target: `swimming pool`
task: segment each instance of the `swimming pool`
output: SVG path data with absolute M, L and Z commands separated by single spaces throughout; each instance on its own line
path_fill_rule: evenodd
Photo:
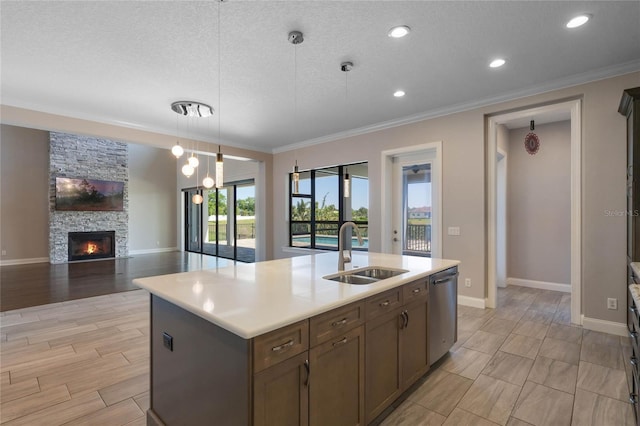
M 316 236 L 316 246 L 329 246 L 338 247 L 338 236 Z M 363 246 L 358 245 L 358 241 L 357 237 L 352 237 L 352 246 L 355 248 L 368 248 L 368 239 L 366 238 L 363 239 Z M 300 237 L 293 237 L 294 243 L 310 243 L 310 236 L 302 236 Z

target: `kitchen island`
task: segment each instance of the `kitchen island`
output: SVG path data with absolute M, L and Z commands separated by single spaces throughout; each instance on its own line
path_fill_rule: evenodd
M 372 253 L 354 253 L 351 270 L 375 266 L 399 271 L 399 275 L 364 285 L 353 285 L 324 279 L 337 273 L 338 254 L 334 252 L 216 269 L 137 279 L 133 283 L 151 292 L 151 403 L 147 424 L 281 425 L 328 424 L 363 425 L 369 422 L 429 369 L 427 339 L 428 277 L 434 273 L 457 267 L 459 261 Z

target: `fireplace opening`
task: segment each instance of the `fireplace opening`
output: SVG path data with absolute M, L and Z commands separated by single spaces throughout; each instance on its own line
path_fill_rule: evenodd
M 111 258 L 115 258 L 115 231 L 96 231 L 92 232 L 68 232 L 68 261 L 89 260 Z

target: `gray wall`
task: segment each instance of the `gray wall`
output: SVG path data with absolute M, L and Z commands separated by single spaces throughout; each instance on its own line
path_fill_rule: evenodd
M 175 159 L 168 150 L 135 144 L 128 144 L 129 160 L 129 246 L 130 254 L 135 255 L 135 253 L 171 250 L 177 248 L 176 212 L 177 196 L 175 171 Z
M 621 323 L 626 322 L 624 309 L 606 310 L 606 299 L 610 297 L 626 301 L 626 243 L 625 218 L 604 215 L 605 210 L 626 210 L 625 188 L 626 140 L 625 119 L 617 112 L 622 90 L 639 85 L 640 72 L 624 75 L 575 86 L 408 124 L 276 154 L 273 163 L 273 244 L 274 256 L 279 258 L 289 256 L 281 249 L 287 245 L 288 231 L 287 214 L 287 176 L 296 158 L 303 169 L 342 163 L 369 161 L 370 188 L 380 188 L 383 181 L 381 174 L 381 151 L 436 141 L 443 141 L 443 230 L 452 225 L 461 227 L 461 236 L 443 235 L 443 257 L 461 260 L 460 279 L 472 278 L 472 287 L 459 287 L 460 295 L 484 300 L 487 295 L 486 241 L 486 174 L 485 161 L 486 125 L 488 116 L 578 98 L 582 100 L 582 260 L 581 264 L 582 310 L 585 317 Z M 375 233 L 381 228 L 381 210 L 388 207 L 382 205 L 379 192 L 374 190 L 370 195 L 370 246 L 372 251 L 380 251 L 382 236 Z
M 49 199 L 48 183 L 49 179 L 49 132 L 6 125 L 0 125 L 0 246 L 7 254 L 0 257 L 2 261 L 33 259 L 47 260 L 49 255 L 48 215 Z
M 569 120 L 545 125 L 536 125 L 534 133 L 540 138 L 540 150 L 534 155 L 528 154 L 524 147 L 524 137 L 530 132 L 529 128 L 514 129 L 509 132 L 509 158 L 507 200 L 508 217 L 507 221 L 508 249 L 507 277 L 512 278 L 570 285 L 571 236 L 570 232 L 571 218 L 571 196 L 570 179 L 571 157 L 571 125 Z

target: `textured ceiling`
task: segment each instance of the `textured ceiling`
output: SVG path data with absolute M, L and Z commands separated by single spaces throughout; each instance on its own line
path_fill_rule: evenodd
M 497 2 L 371 1 L 206 1 L 1 1 L 1 95 L 3 104 L 165 133 L 215 142 L 220 118 L 222 139 L 225 143 L 269 152 L 358 130 L 402 122 L 542 91 L 640 68 L 640 1 Z M 176 100 L 194 100 L 210 104 L 217 111 L 211 119 L 180 119 L 168 106 Z M 586 12 L 594 16 L 586 26 L 569 31 L 563 26 L 570 17 Z M 390 39 L 386 31 L 398 23 L 410 26 L 413 32 L 403 39 Z M 295 48 L 286 40 L 291 29 L 304 32 L 305 42 Z M 507 64 L 499 69 L 488 69 L 489 60 L 499 56 L 507 58 Z M 346 82 L 339 63 L 350 59 L 355 65 Z M 297 105 L 294 109 L 294 49 L 297 60 Z M 399 100 L 391 94 L 400 87 L 408 94 Z M 218 6 L 220 10 L 220 52 L 218 48 Z

